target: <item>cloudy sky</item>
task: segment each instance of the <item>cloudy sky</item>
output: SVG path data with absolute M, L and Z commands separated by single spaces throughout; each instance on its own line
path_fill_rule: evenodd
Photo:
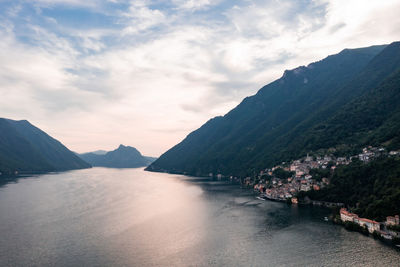
M 0 117 L 15 119 L 26 119 L 62 142 L 74 151 L 83 152 L 101 149 L 110 150 L 121 144 L 136 146 L 145 155 L 158 156 L 212 117 L 222 115 L 234 107 L 246 96 L 254 94 L 262 86 L 280 77 L 283 71 L 318 60 L 347 48 L 389 43 L 400 39 L 400 0 L 339 0 L 335 1 L 317 0 L 241 0 L 52 0 L 0 0 Z

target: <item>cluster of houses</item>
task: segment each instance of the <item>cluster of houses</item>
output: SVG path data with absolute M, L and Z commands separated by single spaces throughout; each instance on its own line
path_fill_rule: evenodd
M 308 155 L 304 158 L 292 161 L 290 164 L 283 163 L 270 169 L 261 170 L 256 181 L 248 177 L 244 180 L 244 184 L 254 186 L 254 190 L 259 192 L 267 199 L 284 201 L 291 198 L 294 203 L 297 203 L 296 194 L 301 191 L 319 190 L 330 184 L 329 178 L 324 177 L 317 180 L 310 174 L 310 170 L 315 169 L 322 169 L 334 171 L 338 165 L 347 165 L 356 158 L 364 162 L 367 162 L 382 155 L 387 155 L 391 156 L 400 155 L 400 151 L 392 151 L 387 153 L 384 148 L 371 146 L 364 148 L 360 154 L 348 157 L 335 157 L 331 155 L 312 157 Z M 274 171 L 279 168 L 280 168 L 288 172 L 293 172 L 293 176 L 283 179 L 274 176 Z
M 323 178 L 321 182 L 314 180 L 311 175 L 306 175 L 302 177 L 290 177 L 285 180 L 277 178 L 273 178 L 269 181 L 262 182 L 254 185 L 254 190 L 259 192 L 268 199 L 277 200 L 283 201 L 289 199 L 296 201 L 294 197 L 299 191 L 319 190 L 329 184 L 329 180 L 327 178 Z
M 382 147 L 378 148 L 369 146 L 370 147 L 363 148 L 362 153 L 361 153 L 357 156 L 352 156 L 354 157 L 358 157 L 359 159 L 360 160 L 364 162 L 368 162 L 373 159 L 378 157 L 384 154 L 386 154 L 386 150 L 383 148 Z M 390 153 L 394 152 L 396 151 L 393 151 Z
M 304 159 L 296 160 L 291 163 L 288 169 L 288 170 L 293 171 L 295 172 L 296 176 L 300 176 L 304 175 L 308 173 L 310 169 L 314 169 L 318 168 L 325 169 L 330 168 L 335 169 L 335 165 L 348 164 L 352 161 L 349 159 L 345 157 L 340 157 L 336 158 L 332 156 L 328 155 L 326 155 L 323 157 L 317 156 L 314 160 L 314 158 L 308 155 Z
M 362 153 L 361 153 L 356 156 L 354 156 L 350 157 L 350 161 L 354 158 L 358 157 L 358 159 L 364 162 L 368 162 L 374 159 L 384 155 L 389 156 L 398 156 L 400 155 L 400 151 L 392 151 L 388 152 L 384 149 L 386 148 L 379 147 L 375 147 L 369 146 L 365 148 L 363 148 Z
M 294 203 L 298 202 L 294 196 L 300 191 L 319 190 L 328 185 L 330 181 L 327 177 L 317 180 L 310 174 L 310 170 L 315 169 L 335 169 L 337 165 L 344 164 L 349 164 L 350 160 L 344 157 L 340 157 L 336 158 L 332 156 L 325 155 L 324 157 L 318 157 L 314 158 L 308 155 L 305 158 L 293 161 L 291 164 L 284 164 L 276 166 L 272 168 L 261 171 L 259 177 L 259 182 L 254 185 L 254 190 L 258 191 L 263 194 L 263 196 L 269 199 L 283 201 L 291 198 Z M 293 175 L 285 179 L 278 178 L 274 176 L 274 171 L 280 168 L 285 171 L 294 173 Z M 247 178 L 244 183 L 251 184 L 251 178 Z M 265 179 L 265 177 L 273 177 L 270 179 Z
M 400 225 L 399 215 L 391 216 L 387 217 L 385 222 L 379 222 L 365 218 L 360 218 L 357 214 L 349 212 L 346 208 L 340 208 L 340 219 L 344 222 L 351 222 L 356 224 L 362 227 L 366 227 L 371 234 L 375 232 L 379 234 L 383 237 L 387 239 L 391 239 L 395 237 L 399 237 L 400 235 L 398 232 L 391 230 L 390 226 Z

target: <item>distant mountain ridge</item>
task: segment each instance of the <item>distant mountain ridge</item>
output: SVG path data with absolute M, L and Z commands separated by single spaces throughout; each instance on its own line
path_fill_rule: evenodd
M 128 146 L 121 145 L 115 150 L 107 152 L 102 150 L 98 151 L 80 154 L 79 155 L 82 159 L 88 162 L 94 166 L 108 167 L 115 168 L 130 168 L 143 167 L 147 166 L 155 160 L 155 158 L 143 156 L 136 148 Z
M 239 105 L 224 116 L 212 119 L 195 131 L 191 133 L 180 143 L 169 150 L 146 169 L 152 171 L 163 171 L 196 175 L 208 175 L 209 173 L 241 176 L 250 175 L 281 162 L 299 158 L 309 152 L 333 148 L 336 154 L 353 153 L 365 145 L 385 144 L 389 149 L 400 148 L 400 101 L 399 97 L 400 57 L 400 42 L 395 42 L 391 44 L 354 49 L 345 49 L 338 54 L 329 56 L 323 60 L 285 72 L 281 78 L 261 88 L 256 95 L 244 99 Z
M 96 150 L 98 151 L 88 152 L 91 153 L 99 155 L 104 155 L 109 151 L 101 150 Z
M 18 121 L 4 118 L 0 118 L 0 172 L 3 174 L 12 174 L 16 172 L 21 172 L 25 173 L 36 172 L 60 171 L 76 169 L 89 168 L 92 167 L 78 157 L 61 143 L 27 121 L 23 120 Z

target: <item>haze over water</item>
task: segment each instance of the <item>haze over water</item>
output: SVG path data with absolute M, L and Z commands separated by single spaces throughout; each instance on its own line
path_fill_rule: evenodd
M 242 189 L 237 185 L 200 178 L 146 172 L 141 169 L 116 169 L 95 168 L 19 179 L 16 183 L 10 183 L 0 187 L 0 266 L 192 266 L 339 266 L 398 266 L 400 259 L 399 251 L 371 238 L 352 232 L 322 220 L 330 211 L 315 208 L 290 206 L 283 203 L 256 200 L 250 190 Z

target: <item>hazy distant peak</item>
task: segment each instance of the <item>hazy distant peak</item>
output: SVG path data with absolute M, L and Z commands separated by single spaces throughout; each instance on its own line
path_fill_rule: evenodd
M 155 160 L 155 158 L 147 157 L 143 156 L 136 148 L 130 146 L 126 146 L 121 143 L 118 148 L 112 151 L 101 154 L 93 152 L 89 153 L 81 154 L 80 157 L 94 166 L 112 167 L 119 168 L 133 168 L 146 166 Z
M 107 153 L 109 151 L 103 150 L 97 150 L 90 153 L 92 153 L 98 155 L 103 155 Z
M 140 152 L 134 147 L 130 146 L 126 146 L 122 144 L 120 144 L 118 148 L 115 150 L 113 151 L 121 150 L 130 151 L 134 151 L 140 154 Z

